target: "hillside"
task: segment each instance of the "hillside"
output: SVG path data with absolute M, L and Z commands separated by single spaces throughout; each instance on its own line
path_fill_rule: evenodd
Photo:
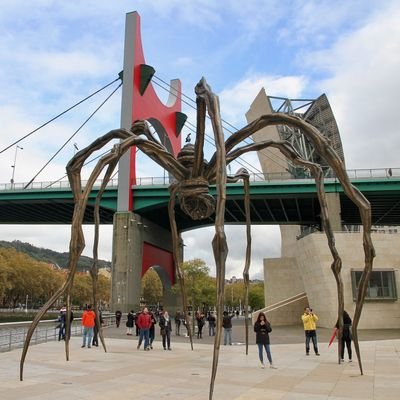
M 36 247 L 28 243 L 23 242 L 16 240 L 11 242 L 5 241 L 0 241 L 0 247 L 9 248 L 15 248 L 17 251 L 22 252 L 39 261 L 55 264 L 63 269 L 67 268 L 68 261 L 68 257 L 69 253 L 66 252 L 62 253 L 54 251 L 49 249 L 41 248 Z M 78 271 L 86 271 L 91 269 L 93 261 L 93 258 L 85 256 L 81 256 L 78 263 Z M 102 260 L 98 260 L 98 268 L 106 268 L 111 269 L 111 262 Z

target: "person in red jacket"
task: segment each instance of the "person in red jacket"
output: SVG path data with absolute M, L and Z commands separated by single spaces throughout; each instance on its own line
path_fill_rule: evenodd
M 149 333 L 152 322 L 151 316 L 148 312 L 148 311 L 147 307 L 144 307 L 143 311 L 140 313 L 137 319 L 137 326 L 139 329 L 139 341 L 136 349 L 140 349 L 143 340 L 144 338 L 144 350 L 150 350 L 149 343 Z
M 92 309 L 91 305 L 89 304 L 84 311 L 82 316 L 83 336 L 83 343 L 81 347 L 84 348 L 86 345 L 86 340 L 87 342 L 87 347 L 91 349 L 91 343 L 92 341 L 96 315 L 94 311 Z

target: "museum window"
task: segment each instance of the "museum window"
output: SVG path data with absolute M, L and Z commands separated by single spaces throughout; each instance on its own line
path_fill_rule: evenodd
M 365 300 L 397 300 L 397 296 L 395 274 L 395 270 L 373 270 L 370 277 L 366 295 Z M 352 282 L 353 300 L 356 301 L 357 293 L 358 288 L 361 277 L 363 270 L 352 270 L 351 273 Z

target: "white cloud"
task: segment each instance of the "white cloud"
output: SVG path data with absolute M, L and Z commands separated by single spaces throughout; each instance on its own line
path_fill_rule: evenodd
M 233 124 L 239 124 L 243 125 L 245 121 L 245 114 L 248 110 L 252 102 L 263 86 L 269 95 L 273 95 L 294 98 L 299 97 L 303 91 L 307 83 L 307 79 L 303 76 L 264 76 L 256 74 L 247 74 L 248 76 L 235 84 L 233 87 L 224 89 L 219 95 L 220 100 L 222 117 Z M 241 128 L 242 126 L 237 127 Z
M 252 226 L 252 252 L 250 272 L 250 277 L 259 276 L 263 268 L 263 258 L 274 258 L 280 256 L 280 240 L 279 227 L 275 226 Z M 215 275 L 215 263 L 211 244 L 215 230 L 213 226 L 183 233 L 183 238 L 185 245 L 184 249 L 185 255 L 185 260 L 190 260 L 196 258 L 203 259 L 210 268 L 212 274 Z M 226 236 L 229 250 L 226 263 L 226 276 L 229 277 L 233 276 L 242 277 L 244 265 L 244 260 L 246 248 L 246 237 L 245 226 L 230 226 L 225 227 Z
M 337 42 L 333 48 L 311 55 L 313 67 L 326 69 L 331 76 L 318 84 L 327 92 L 337 119 L 343 143 L 348 168 L 373 168 L 398 166 L 398 155 L 391 149 L 400 147 L 400 140 L 397 116 L 398 94 L 400 90 L 400 81 L 397 74 L 400 69 L 400 27 L 397 22 L 400 17 L 400 7 L 396 7 L 387 9 L 357 31 L 342 38 Z

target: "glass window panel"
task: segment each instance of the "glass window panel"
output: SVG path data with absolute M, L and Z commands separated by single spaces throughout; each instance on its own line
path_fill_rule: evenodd
M 366 296 L 366 300 L 391 299 L 397 299 L 396 287 L 395 278 L 395 274 L 393 270 L 381 270 L 379 271 L 372 271 L 368 285 Z M 352 283 L 353 297 L 354 301 L 356 300 L 357 292 L 362 273 L 362 271 L 356 271 L 352 270 L 351 273 Z

